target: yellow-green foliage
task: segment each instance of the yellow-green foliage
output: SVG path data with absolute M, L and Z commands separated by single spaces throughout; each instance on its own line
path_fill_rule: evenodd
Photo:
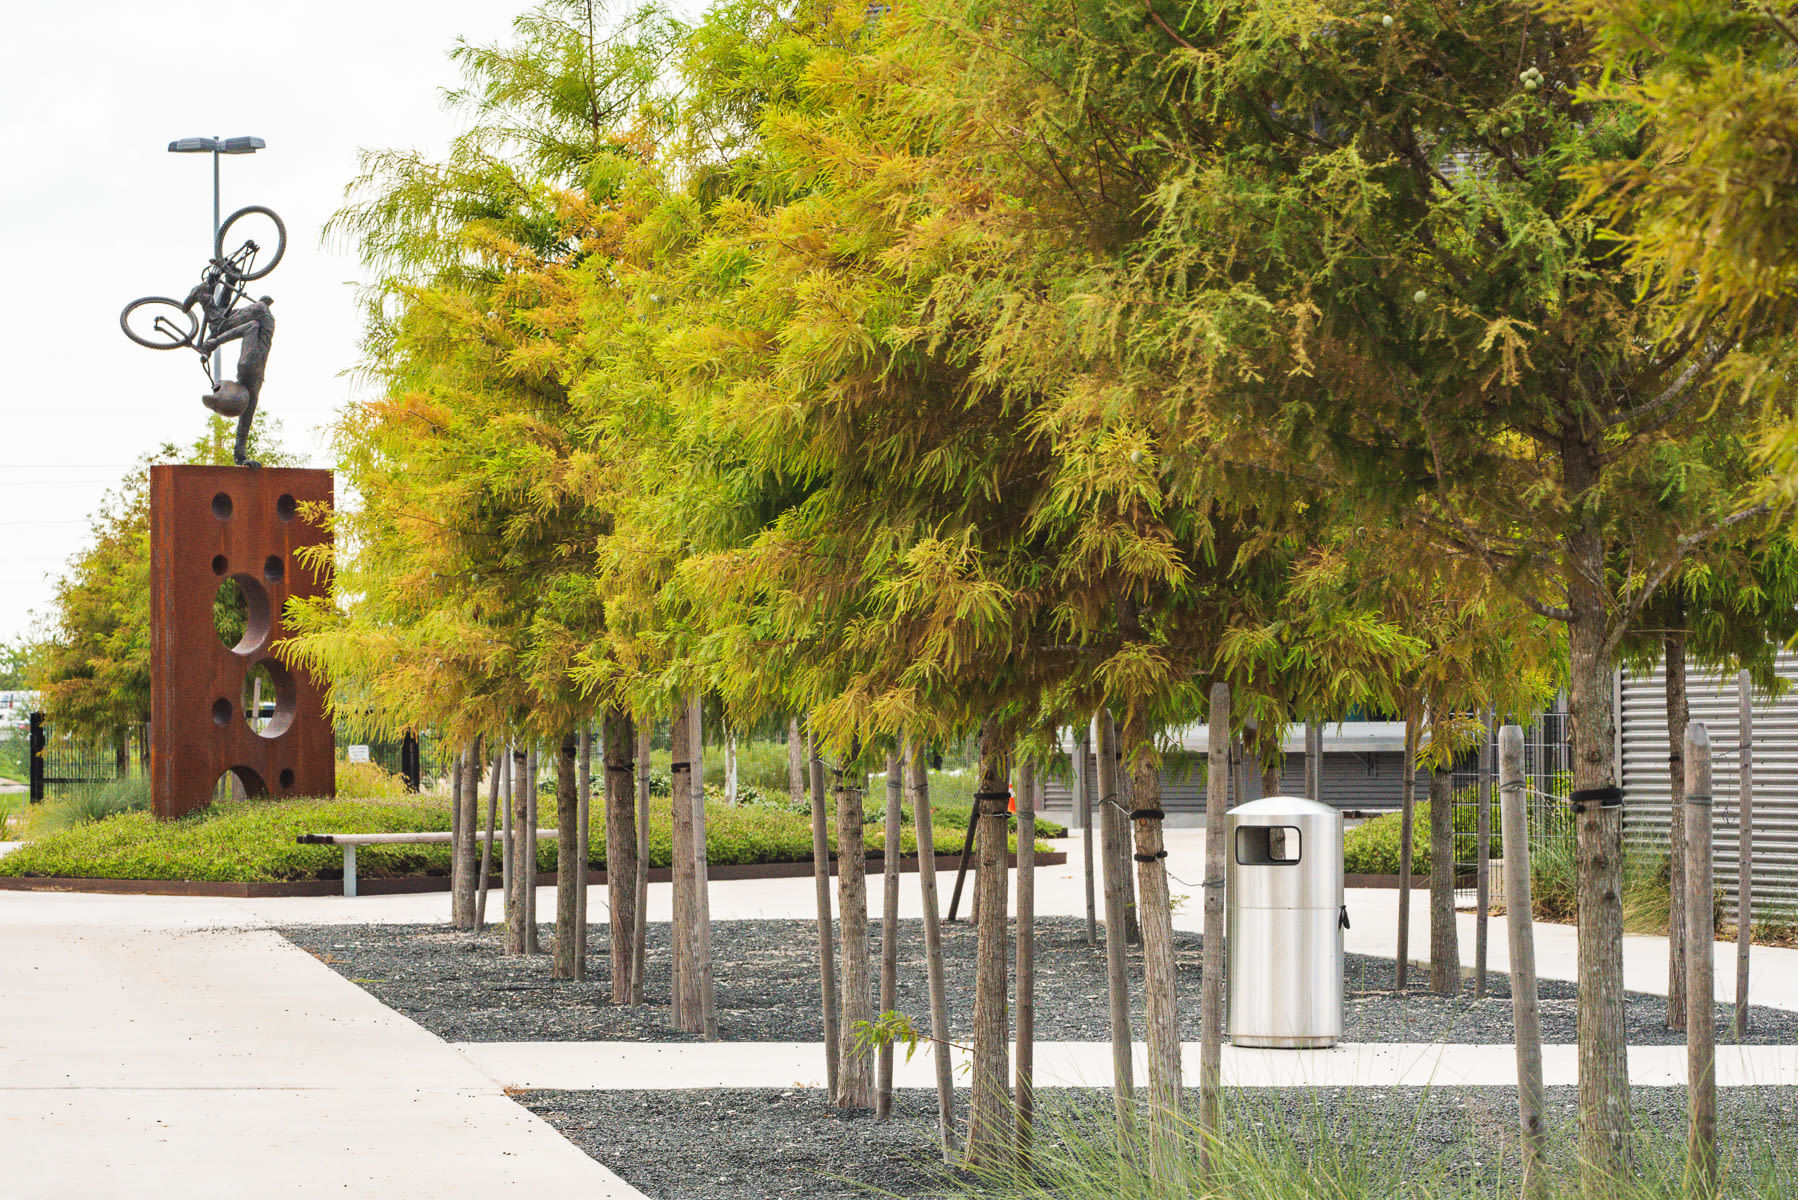
M 215 804 L 203 812 L 175 822 L 157 822 L 149 813 L 135 812 L 51 833 L 0 859 L 0 875 L 254 882 L 338 877 L 342 850 L 332 845 L 297 845 L 298 834 L 448 830 L 449 812 L 443 796 L 403 796 L 378 800 L 254 800 Z M 802 815 L 765 807 L 708 805 L 707 850 L 713 865 L 808 861 L 811 854 L 810 822 Z M 369 846 L 358 849 L 358 869 L 364 879 L 448 873 L 448 845 Z M 671 863 L 670 817 L 664 802 L 652 816 L 649 856 L 653 867 Z M 590 862 L 596 868 L 605 866 L 604 822 L 594 822 Z M 960 850 L 961 832 L 949 827 L 936 832 L 939 853 Z M 557 844 L 546 841 L 540 846 L 540 867 L 555 870 Z M 875 823 L 864 834 L 870 852 L 884 848 L 883 830 Z M 902 847 L 915 853 L 915 831 L 906 828 Z

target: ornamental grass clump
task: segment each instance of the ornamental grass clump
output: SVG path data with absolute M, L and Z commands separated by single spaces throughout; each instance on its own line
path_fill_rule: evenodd
M 946 1178 L 942 1195 L 976 1200 L 1116 1200 L 1120 1197 L 1190 1200 L 1507 1200 L 1521 1193 L 1514 1089 L 1493 1087 L 1469 1095 L 1423 1089 L 1318 1089 L 1290 1092 L 1236 1091 L 1225 1104 L 1223 1133 L 1212 1144 L 1208 1172 L 1200 1169 L 1200 1130 L 1182 1115 L 1173 1143 L 1152 1148 L 1139 1139 L 1120 1140 L 1108 1099 L 1044 1092 L 1028 1166 L 1009 1164 Z M 1790 1196 L 1789 1181 L 1798 1170 L 1798 1147 L 1781 1134 L 1793 1106 L 1784 1089 L 1768 1088 L 1764 1103 L 1749 1104 L 1720 1140 L 1725 1163 L 1719 1200 L 1773 1200 Z M 1684 1141 L 1677 1105 L 1658 1106 L 1660 1120 L 1637 1117 L 1633 1168 L 1606 1193 L 1614 1200 L 1667 1200 L 1684 1194 Z M 1570 1115 L 1550 1129 L 1550 1153 L 1540 1200 L 1574 1200 L 1581 1195 Z

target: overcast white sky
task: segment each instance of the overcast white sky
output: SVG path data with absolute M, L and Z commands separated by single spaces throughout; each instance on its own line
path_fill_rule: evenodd
M 176 0 L 9 4 L 0 45 L 0 434 L 0 638 L 12 639 L 48 607 L 52 578 L 85 534 L 88 513 L 138 456 L 166 441 L 191 441 L 204 427 L 204 378 L 195 353 L 147 351 L 126 340 L 116 323 L 123 304 L 143 294 L 185 295 L 210 253 L 211 156 L 168 154 L 167 142 L 182 136 L 261 136 L 267 150 L 223 160 L 223 209 L 263 203 L 280 212 L 290 232 L 286 259 L 259 287 L 274 297 L 278 322 L 260 411 L 280 421 L 285 444 L 316 466 L 330 466 L 324 430 L 352 390 L 343 372 L 357 360 L 356 263 L 342 248 L 321 246 L 319 228 L 338 203 L 362 147 L 442 148 L 456 131 L 456 119 L 441 108 L 440 89 L 456 81 L 447 53 L 459 35 L 480 43 L 502 39 L 531 0 L 265 0 L 233 5 Z

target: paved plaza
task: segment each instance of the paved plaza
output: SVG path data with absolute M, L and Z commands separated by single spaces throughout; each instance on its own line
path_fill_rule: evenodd
M 579 1042 L 447 1043 L 393 1012 L 274 931 L 273 925 L 446 922 L 446 895 L 240 900 L 0 892 L 0 1141 L 9 1197 L 316 1195 L 449 1198 L 534 1193 L 547 1184 L 574 1185 L 596 1200 L 641 1195 L 508 1096 L 506 1088 L 607 1089 L 821 1086 L 825 1071 L 821 1046 L 801 1043 L 680 1044 Z M 1510 1047 L 1394 1043 L 1300 1052 L 1225 1050 L 1225 1079 L 1238 1087 L 1514 1083 Z M 811 879 L 715 882 L 710 890 L 713 920 L 815 916 Z M 1109 1050 L 1097 1029 L 1091 1041 L 1039 1044 L 1036 1069 L 1042 1086 L 1102 1085 L 1109 1080 Z M 1719 1083 L 1798 1085 L 1798 1047 L 1721 1047 Z M 1349 894 L 1351 952 L 1392 955 L 1397 892 L 1356 891 Z M 1755 947 L 1753 1002 L 1798 1009 L 1798 951 Z M 1069 864 L 1042 870 L 1038 910 L 1044 917 L 1084 915 L 1078 840 L 1071 840 Z M 1665 939 L 1629 937 L 1625 971 L 1631 989 L 1665 994 Z M 1683 1083 L 1685 1053 L 1681 1047 L 1637 1047 L 1630 1054 L 1631 1079 L 1646 1086 Z M 1543 978 L 1573 979 L 1575 938 L 1571 927 L 1538 924 L 1535 935 Z M 1203 837 L 1196 831 L 1170 830 L 1170 870 L 1181 880 L 1200 877 Z M 1573 1083 L 1573 1046 L 1545 1050 L 1546 1083 Z M 934 1079 L 926 1055 L 899 1066 L 899 1087 L 929 1087 Z M 1414 956 L 1428 950 L 1428 904 L 1420 891 L 1412 905 Z M 1718 947 L 1718 999 L 1734 998 L 1734 947 Z M 669 885 L 651 885 L 650 920 L 668 921 Z M 1504 920 L 1492 920 L 1491 966 L 1505 968 Z M 902 916 L 918 915 L 916 876 L 903 876 Z M 1196 930 L 1202 921 L 1196 896 L 1175 921 Z M 1472 958 L 1473 916 L 1462 913 L 1462 955 Z M 592 920 L 603 924 L 605 889 L 593 888 Z M 553 894 L 545 888 L 539 911 L 553 913 Z

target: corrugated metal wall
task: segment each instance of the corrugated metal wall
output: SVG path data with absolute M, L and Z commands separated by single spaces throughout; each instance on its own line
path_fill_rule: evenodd
M 1752 879 L 1756 913 L 1798 913 L 1798 693 L 1774 702 L 1757 697 L 1752 706 L 1753 841 Z M 1620 679 L 1620 782 L 1626 794 L 1625 833 L 1627 843 L 1666 853 L 1669 817 L 1668 747 L 1663 666 L 1648 672 L 1623 672 Z M 1688 676 L 1688 702 L 1692 720 L 1706 722 L 1713 752 L 1714 829 L 1716 886 L 1724 895 L 1726 911 L 1734 915 L 1739 863 L 1739 766 L 1735 750 L 1740 740 L 1737 683 L 1691 670 Z M 1798 655 L 1781 654 L 1778 665 L 1781 676 L 1798 678 Z
M 1403 754 L 1380 752 L 1341 752 L 1324 754 L 1321 788 L 1324 802 L 1345 809 L 1395 809 L 1399 806 L 1403 768 Z M 1167 811 L 1179 813 L 1201 813 L 1205 802 L 1203 765 L 1195 760 L 1164 769 L 1162 805 Z M 1303 754 L 1287 754 L 1280 790 L 1289 795 L 1304 795 L 1304 763 Z M 1044 786 L 1044 809 L 1065 813 L 1071 806 L 1071 787 L 1065 779 L 1053 778 Z M 1427 796 L 1428 775 L 1419 773 L 1419 797 Z

